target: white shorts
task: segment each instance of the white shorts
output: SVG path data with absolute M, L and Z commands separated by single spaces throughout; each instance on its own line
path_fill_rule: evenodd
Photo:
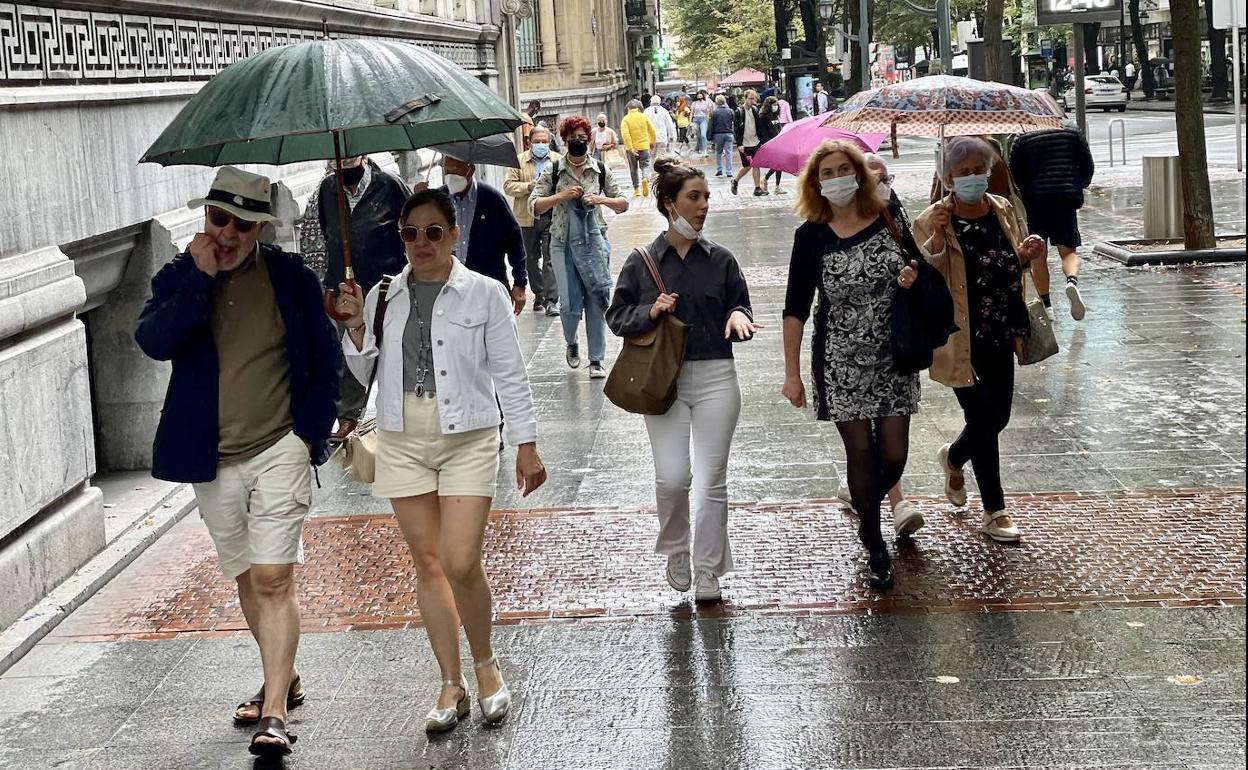
M 193 485 L 201 516 L 217 549 L 222 572 L 231 579 L 238 577 L 254 564 L 303 564 L 302 527 L 310 508 L 312 492 L 312 475 L 307 445 L 292 431 L 254 459 L 218 467 L 216 481 Z
M 437 399 L 417 396 L 409 391 L 404 398 L 404 432 L 379 430 L 373 494 L 378 497 L 396 498 L 417 496 L 435 492 L 441 497 L 467 496 L 494 498 L 499 467 L 499 429 L 492 427 L 452 434 L 442 434 Z

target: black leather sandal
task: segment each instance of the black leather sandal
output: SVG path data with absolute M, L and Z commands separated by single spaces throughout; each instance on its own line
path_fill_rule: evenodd
M 260 720 L 260 714 L 265 698 L 265 692 L 262 684 L 259 691 L 250 698 L 240 703 L 235 709 L 234 722 L 236 726 L 259 724 Z M 288 710 L 300 705 L 306 700 L 306 692 L 302 685 L 300 676 L 296 676 L 291 682 L 288 691 L 286 706 Z M 258 714 L 254 717 L 240 717 L 237 712 L 249 706 L 255 706 Z
M 266 757 L 286 756 L 291 753 L 293 744 L 297 741 L 297 735 L 287 733 L 284 720 L 277 717 L 265 717 L 259 720 L 259 729 L 253 735 L 249 748 L 250 753 L 257 756 Z M 282 743 L 257 741 L 262 736 L 276 739 Z

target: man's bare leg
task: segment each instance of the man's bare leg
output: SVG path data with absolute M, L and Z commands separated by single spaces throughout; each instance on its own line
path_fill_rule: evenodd
M 300 614 L 294 587 L 294 567 L 290 564 L 279 565 L 253 565 L 249 571 L 248 590 L 250 596 L 246 601 L 251 604 L 254 620 L 249 618 L 249 625 L 259 645 L 264 673 L 265 700 L 261 712 L 262 717 L 274 716 L 286 720 L 287 696 L 292 677 L 300 632 Z M 281 744 L 279 740 L 261 735 L 256 742 Z

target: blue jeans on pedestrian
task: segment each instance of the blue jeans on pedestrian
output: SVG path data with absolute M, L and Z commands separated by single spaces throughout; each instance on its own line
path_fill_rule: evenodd
M 696 152 L 701 153 L 706 152 L 707 146 L 707 137 L 706 133 L 707 121 L 705 117 L 695 117 L 693 121 L 697 137 L 696 146 Z
M 587 290 L 575 266 L 569 245 L 565 240 L 552 238 L 550 244 L 551 257 L 560 294 L 560 318 L 566 344 L 573 345 L 578 342 L 578 329 L 582 316 L 584 316 L 588 346 L 588 359 L 592 362 L 603 362 L 605 358 L 606 332 L 605 313 L 608 305 L 603 302 L 603 292 Z
M 720 133 L 715 135 L 714 140 L 715 156 L 717 172 L 721 171 L 729 176 L 733 173 L 732 160 L 734 141 L 733 135 Z

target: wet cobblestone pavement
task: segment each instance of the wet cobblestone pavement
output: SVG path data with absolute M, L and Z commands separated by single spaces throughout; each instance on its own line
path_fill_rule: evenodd
M 731 524 L 738 569 L 724 580 L 725 606 L 697 609 L 667 589 L 653 545 L 653 470 L 641 419 L 614 409 L 582 371 L 567 370 L 557 321 L 525 312 L 519 326 L 533 381 L 549 484 L 526 501 L 510 490 L 507 452 L 486 547 L 501 620 L 496 643 L 517 702 L 507 723 L 487 730 L 477 716 L 444 739 L 426 740 L 421 721 L 435 694 L 438 677 L 415 608 L 410 562 L 385 502 L 328 470 L 307 530 L 308 560 L 299 577 L 306 630 L 298 661 L 310 695 L 290 723 L 300 740 L 286 767 L 439 770 L 820 770 L 836 768 L 1242 768 L 1245 761 L 1245 278 L 1243 266 L 1128 269 L 1090 254 L 1098 239 L 1140 236 L 1140 188 L 1094 190 L 1083 214 L 1087 320 L 1075 324 L 1055 297 L 1060 356 L 1019 372 L 1014 419 L 1002 438 L 1004 486 L 1026 536 L 1021 547 L 1000 547 L 976 534 L 978 503 L 958 514 L 942 502 L 933 455 L 960 428 L 960 413 L 949 391 L 926 380 L 904 484 L 929 521 L 913 542 L 896 545 L 897 587 L 883 599 L 866 590 L 850 517 L 832 500 L 845 466 L 835 429 L 781 402 L 779 320 L 793 223 L 786 199 L 729 196 L 726 181 L 714 180 L 708 235 L 735 250 L 749 279 L 758 319 L 770 327 L 756 342 L 737 348 L 745 402 L 730 475 Z M 259 661 L 197 515 L 180 523 L 0 679 L 0 769 L 251 768 L 246 730 L 231 728 L 229 714 L 259 681 Z M 648 241 L 662 224 L 650 204 L 611 222 L 617 269 L 631 244 Z M 1219 230 L 1244 232 L 1243 178 L 1213 182 Z M 914 214 L 928 178 L 905 173 L 899 187 Z

